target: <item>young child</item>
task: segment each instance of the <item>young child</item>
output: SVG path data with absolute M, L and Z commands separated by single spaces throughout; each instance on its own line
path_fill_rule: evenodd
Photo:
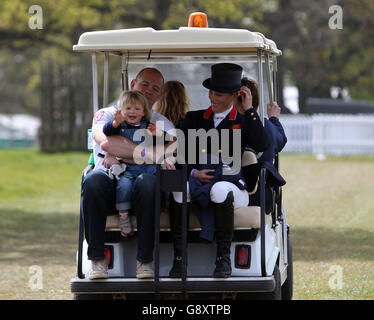
M 120 135 L 127 138 L 136 144 L 141 144 L 144 140 L 144 133 L 140 141 L 134 140 L 134 136 L 137 131 L 142 129 L 144 130 L 148 129 L 150 133 L 155 134 L 155 126 L 150 126 L 149 120 L 151 117 L 151 111 L 149 110 L 147 101 L 144 95 L 139 91 L 122 92 L 119 101 L 119 109 L 115 114 L 115 119 L 105 124 L 103 130 L 104 134 L 108 136 L 115 135 Z M 121 234 L 125 237 L 132 235 L 133 231 L 128 212 L 131 207 L 130 203 L 132 187 L 135 180 L 142 173 L 155 174 L 156 170 L 156 165 L 142 165 L 126 163 L 126 169 L 118 178 L 116 194 L 116 208 L 119 212 L 120 218 L 120 226 Z

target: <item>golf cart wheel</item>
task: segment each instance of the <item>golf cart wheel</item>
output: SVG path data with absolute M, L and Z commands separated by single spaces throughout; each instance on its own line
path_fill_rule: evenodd
M 236 297 L 237 300 L 281 300 L 281 284 L 280 273 L 278 265 L 275 265 L 273 273 L 274 278 L 275 282 L 275 287 L 273 291 L 271 292 L 254 292 L 242 293 L 238 293 Z
M 287 246 L 287 250 L 288 254 L 287 255 L 288 259 L 287 274 L 287 278 L 285 282 L 283 284 L 281 289 L 282 293 L 282 300 L 291 300 L 293 295 L 293 264 L 292 247 L 289 236 L 288 237 Z
M 281 284 L 280 271 L 278 265 L 275 265 L 273 273 L 274 278 L 275 282 L 275 287 L 273 291 L 271 292 L 265 292 L 260 294 L 259 297 L 260 300 L 281 300 Z

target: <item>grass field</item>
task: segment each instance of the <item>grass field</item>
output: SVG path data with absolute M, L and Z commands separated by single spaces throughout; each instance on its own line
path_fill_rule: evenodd
M 374 157 L 329 157 L 324 161 L 317 161 L 313 156 L 299 155 L 282 155 L 281 160 L 281 172 L 288 182 L 283 190 L 283 198 L 288 221 L 290 225 L 294 254 L 294 299 L 374 299 L 374 196 Z M 0 299 L 71 299 L 70 280 L 75 274 L 75 257 L 76 253 L 80 190 L 80 175 L 87 162 L 88 156 L 84 153 L 66 153 L 54 155 L 45 155 L 33 150 L 0 150 L 1 165 L 0 172 Z
M 70 279 L 75 275 L 75 255 L 77 244 L 77 235 L 79 212 L 80 188 L 80 175 L 87 162 L 87 154 L 81 153 L 68 153 L 53 155 L 46 155 L 33 151 L 0 151 L 1 166 L 0 171 L 1 182 L 0 191 L 0 299 L 71 299 L 70 286 Z M 32 266 L 40 266 L 42 273 L 42 289 L 38 286 Z

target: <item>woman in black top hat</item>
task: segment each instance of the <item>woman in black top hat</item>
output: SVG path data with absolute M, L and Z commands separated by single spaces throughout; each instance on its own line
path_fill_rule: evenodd
M 189 168 L 189 178 L 195 178 L 203 184 L 208 183 L 215 179 L 214 170 L 201 168 L 208 155 L 219 155 L 223 162 L 223 152 L 228 150 L 229 157 L 240 159 L 245 146 L 249 146 L 256 151 L 264 151 L 268 147 L 269 141 L 263 126 L 256 111 L 252 106 L 252 100 L 249 89 L 241 85 L 243 67 L 230 63 L 220 63 L 211 66 L 211 77 L 203 82 L 203 86 L 209 89 L 209 98 L 212 104 L 208 109 L 188 112 L 186 116 L 182 127 L 185 137 L 185 158 Z M 214 217 L 215 238 L 217 245 L 216 267 L 214 273 L 214 277 L 230 277 L 231 271 L 230 250 L 233 233 L 234 208 L 248 206 L 248 192 L 239 188 L 234 183 L 226 181 L 219 181 L 214 183 L 210 191 L 210 201 Z M 172 210 L 170 210 L 171 226 L 174 244 L 174 260 L 173 267 L 170 272 L 170 277 L 179 277 L 182 269 L 181 258 L 181 240 L 182 236 L 181 219 L 181 197 L 180 193 L 173 193 Z M 193 151 L 188 150 L 188 146 L 195 145 L 188 140 L 188 131 L 192 129 L 217 130 L 219 140 L 217 144 L 208 139 L 206 149 L 199 150 L 199 144 L 196 140 L 196 154 L 198 158 L 195 163 L 188 163 L 188 153 Z M 240 95 L 244 114 L 237 112 L 234 103 Z M 226 129 L 229 135 L 228 143 L 221 133 Z M 241 147 L 240 153 L 235 155 L 237 145 Z M 238 136 L 240 140 L 235 140 Z M 234 164 L 227 163 L 231 166 Z

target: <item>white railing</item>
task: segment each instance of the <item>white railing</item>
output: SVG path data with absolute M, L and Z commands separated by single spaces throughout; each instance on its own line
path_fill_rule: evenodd
M 281 119 L 288 141 L 282 152 L 294 153 L 301 152 L 305 153 L 343 155 L 356 154 L 374 154 L 374 115 L 337 115 L 320 114 L 311 116 L 303 115 L 282 115 Z

